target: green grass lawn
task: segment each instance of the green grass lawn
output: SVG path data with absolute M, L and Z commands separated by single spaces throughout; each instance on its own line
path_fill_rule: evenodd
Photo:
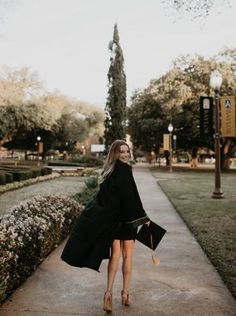
M 203 249 L 236 299 L 236 173 L 232 174 L 221 174 L 222 189 L 225 195 L 224 199 L 217 200 L 210 197 L 214 189 L 214 172 L 182 172 L 174 171 L 172 174 L 167 171 L 161 171 L 157 168 L 151 168 L 153 174 L 157 179 L 161 187 L 196 238 Z

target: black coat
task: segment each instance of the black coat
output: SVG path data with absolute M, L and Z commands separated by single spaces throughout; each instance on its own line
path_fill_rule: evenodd
M 87 205 L 75 224 L 71 234 L 66 244 L 61 257 L 64 261 L 73 266 L 90 268 L 98 271 L 102 260 L 110 258 L 110 248 L 114 234 L 118 227 L 123 223 L 130 226 L 137 227 L 149 220 L 148 216 L 143 208 L 132 173 L 132 167 L 127 164 L 117 160 L 113 171 L 100 185 L 99 191 L 95 198 Z

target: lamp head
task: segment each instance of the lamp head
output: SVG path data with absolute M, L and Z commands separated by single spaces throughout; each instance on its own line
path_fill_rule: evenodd
M 170 122 L 168 126 L 168 131 L 171 133 L 173 130 L 173 126 Z
M 220 90 L 222 83 L 223 79 L 221 73 L 217 70 L 215 70 L 211 73 L 210 78 L 210 86 L 213 90 L 218 91 Z
M 38 142 L 42 139 L 41 138 L 40 136 L 37 136 L 37 140 Z

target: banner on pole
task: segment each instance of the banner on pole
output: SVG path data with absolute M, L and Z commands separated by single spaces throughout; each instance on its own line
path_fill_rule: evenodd
M 38 145 L 38 153 L 41 154 L 43 153 L 43 142 L 39 142 Z
M 220 98 L 221 118 L 221 133 L 223 137 L 235 137 L 236 135 L 236 120 L 235 101 L 235 97 L 233 96 L 223 96 L 221 97 Z
M 207 138 L 212 137 L 214 133 L 213 122 L 213 98 L 211 97 L 201 96 L 200 99 L 200 137 L 203 138 Z
M 167 150 L 169 151 L 170 149 L 170 138 L 169 134 L 163 134 L 163 147 L 164 151 Z

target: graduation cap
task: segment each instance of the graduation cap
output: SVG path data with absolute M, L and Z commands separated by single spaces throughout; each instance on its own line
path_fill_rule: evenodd
M 136 237 L 137 240 L 142 243 L 149 248 L 154 251 L 166 232 L 166 230 L 154 222 L 152 221 L 151 220 L 149 224 L 143 224 Z

